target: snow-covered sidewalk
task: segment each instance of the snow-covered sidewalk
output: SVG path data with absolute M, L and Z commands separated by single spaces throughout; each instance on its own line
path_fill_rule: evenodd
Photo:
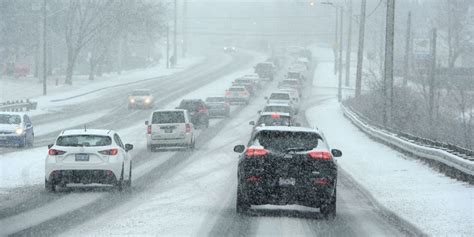
M 348 173 L 367 190 L 382 205 L 416 226 L 427 234 L 437 236 L 474 236 L 474 189 L 472 185 L 449 178 L 435 171 L 422 163 L 373 140 L 360 131 L 345 118 L 339 105 L 335 99 L 307 110 L 306 115 L 309 123 L 319 128 L 323 131 L 333 147 L 340 148 L 345 155 L 338 160 L 340 167 Z M 319 64 L 313 82 L 314 92 L 318 93 L 318 87 L 334 86 L 336 81 L 332 72 L 333 65 L 328 59 Z M 319 48 L 317 55 L 330 56 L 333 52 L 327 48 Z

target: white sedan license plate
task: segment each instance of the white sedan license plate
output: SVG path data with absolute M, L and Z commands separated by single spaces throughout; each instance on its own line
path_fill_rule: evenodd
M 279 181 L 279 185 L 282 186 L 294 186 L 296 182 L 295 178 L 281 178 L 280 176 Z
M 87 154 L 76 154 L 75 157 L 75 161 L 89 161 L 89 155 Z

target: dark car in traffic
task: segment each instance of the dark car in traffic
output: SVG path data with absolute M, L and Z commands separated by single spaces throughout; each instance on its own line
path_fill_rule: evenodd
M 336 211 L 337 162 L 333 157 L 341 157 L 342 151 L 335 149 L 330 149 L 322 133 L 315 129 L 296 127 L 285 127 L 259 127 L 252 136 L 247 146 L 238 145 L 233 148 L 235 152 L 241 153 L 238 165 L 238 179 L 236 209 L 238 213 L 244 213 L 250 209 L 252 205 L 289 205 L 294 204 L 316 208 L 320 208 L 320 213 L 327 218 L 335 217 Z
M 178 107 L 175 108 L 178 109 L 183 109 L 187 110 L 191 119 L 191 121 L 196 127 L 198 126 L 202 126 L 206 128 L 208 128 L 209 124 L 209 110 L 205 102 L 201 99 L 185 99 L 180 102 L 180 103 Z
M 218 117 L 222 116 L 227 117 L 230 115 L 230 106 L 228 102 L 226 101 L 225 97 L 207 97 L 205 101 L 209 111 L 209 116 L 212 117 Z

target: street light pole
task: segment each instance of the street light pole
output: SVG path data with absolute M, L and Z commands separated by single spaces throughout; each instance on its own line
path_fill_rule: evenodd
M 338 33 L 339 29 L 339 17 L 338 15 L 339 11 L 337 7 L 335 7 L 336 24 L 335 28 L 335 32 L 334 49 L 334 74 L 336 75 L 338 67 L 338 57 L 337 50 L 340 46 L 338 41 L 339 41 Z
M 352 6 L 352 0 L 349 0 L 349 5 L 348 28 L 348 32 L 346 50 L 346 54 L 345 81 L 345 85 L 347 88 L 350 84 L 350 74 L 351 58 L 351 54 L 352 34 L 352 17 L 353 13 Z
M 186 57 L 187 45 L 187 0 L 184 0 L 183 3 L 183 11 L 182 18 L 183 16 L 182 23 L 182 40 L 183 38 L 182 47 L 182 57 L 184 58 Z
M 174 39 L 173 61 L 173 65 L 176 65 L 178 61 L 177 58 L 178 57 L 177 52 L 177 17 L 178 12 L 177 5 L 177 0 L 174 0 L 174 37 L 173 41 Z
M 170 51 L 170 34 L 169 36 L 170 31 L 169 26 L 169 22 L 167 22 L 166 29 L 166 68 L 169 68 L 170 66 L 170 57 L 169 55 Z
M 392 121 L 393 109 L 393 97 L 394 93 L 393 86 L 394 88 L 393 71 L 394 45 L 394 26 L 395 4 L 395 0 L 387 0 L 386 26 L 385 47 L 384 75 L 383 85 L 384 95 L 384 100 L 383 123 L 385 127 L 386 125 Z
M 47 95 L 47 49 L 47 45 L 46 41 L 47 35 L 47 20 L 46 1 L 48 0 L 43 0 L 43 4 L 42 8 L 43 14 L 43 58 L 43 95 Z
M 343 50 L 343 14 L 344 16 L 342 7 L 340 10 L 340 29 L 339 40 L 340 44 L 339 47 L 338 66 L 339 70 L 338 79 L 338 101 L 341 102 L 342 98 L 342 72 L 343 64 L 342 60 Z
M 361 95 L 362 73 L 363 61 L 364 43 L 365 29 L 366 7 L 366 0 L 362 0 L 361 3 L 361 10 L 359 26 L 359 40 L 358 45 L 357 62 L 356 83 L 355 97 L 357 98 Z

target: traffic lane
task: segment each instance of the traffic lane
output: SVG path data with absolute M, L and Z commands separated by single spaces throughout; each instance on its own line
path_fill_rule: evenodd
M 227 74 L 231 71 L 240 68 L 250 60 L 251 55 L 245 54 L 241 54 L 236 57 L 231 66 L 226 68 L 225 71 L 219 70 L 211 72 L 212 75 L 206 75 L 199 78 L 192 83 L 186 83 L 187 87 L 182 86 L 181 84 L 177 85 L 167 92 L 169 95 L 172 90 L 172 95 L 168 96 L 164 93 L 160 96 L 164 99 L 159 103 L 164 105 L 169 102 L 174 100 L 189 91 L 194 90 L 201 85 L 203 85 L 217 79 L 223 75 Z M 126 109 L 126 105 L 123 104 L 119 106 L 122 110 L 117 113 L 120 114 L 127 114 L 124 116 L 116 115 L 112 115 L 112 122 L 102 122 L 111 120 L 102 119 L 96 124 L 92 123 L 87 126 L 100 128 L 108 126 L 108 128 L 113 127 L 116 129 L 122 129 L 131 124 L 136 124 L 138 116 L 143 122 L 149 116 L 150 110 L 138 110 L 130 111 Z M 9 193 L 8 195 L 0 195 L 0 200 L 9 200 L 8 204 L 2 205 L 3 207 L 0 213 L 0 218 L 24 211 L 43 204 L 51 200 L 51 197 L 46 193 L 46 197 L 34 195 L 30 198 L 13 199 Z M 13 190 L 12 195 L 19 192 L 25 194 L 28 189 L 41 190 L 43 185 L 35 185 L 24 188 L 20 188 Z M 53 142 L 58 133 L 53 133 L 49 136 L 41 140 L 44 146 Z M 145 128 L 143 124 L 143 129 L 139 128 L 137 136 L 139 138 L 146 139 L 144 134 Z M 120 118 L 118 122 L 114 117 L 116 116 Z M 191 77 L 190 80 L 197 79 Z M 140 158 L 136 160 L 140 163 Z
M 66 106 L 64 111 L 59 114 L 71 114 L 77 116 L 83 113 L 83 111 L 99 111 L 107 109 L 112 109 L 108 115 L 87 123 L 87 127 L 117 129 L 126 126 L 133 120 L 139 118 L 145 121 L 151 110 L 128 110 L 127 105 L 127 96 L 129 91 L 133 89 L 144 88 L 149 88 L 153 90 L 155 98 L 162 98 L 156 101 L 155 108 L 158 108 L 201 86 L 211 82 L 229 73 L 242 67 L 251 59 L 251 55 L 243 53 L 233 55 L 232 61 L 217 69 L 211 67 L 197 71 L 188 72 L 171 77 L 167 80 L 160 81 L 160 83 L 152 82 L 147 82 L 143 85 L 134 85 L 135 88 L 105 94 L 109 97 L 100 98 L 100 102 L 94 101 L 87 101 L 82 104 Z M 44 146 L 53 142 L 60 130 L 35 138 L 35 147 Z M 17 148 L 11 147 L 9 148 L 0 148 L 0 155 L 11 152 L 22 151 Z M 52 121 L 59 118 L 52 115 Z M 74 126 L 80 128 L 83 126 Z
M 29 226 L 16 227 L 13 236 L 35 235 L 36 236 L 47 236 L 57 234 L 81 223 L 92 219 L 100 214 L 116 208 L 125 202 L 143 193 L 149 192 L 150 187 L 154 185 L 166 176 L 175 175 L 181 169 L 180 166 L 189 164 L 195 160 L 189 159 L 195 152 L 185 149 L 174 152 L 148 152 L 143 148 L 137 152 L 135 157 L 137 162 L 133 165 L 141 164 L 138 169 L 142 170 L 146 170 L 146 173 L 139 173 L 134 167 L 134 177 L 140 176 L 133 179 L 133 194 L 110 192 L 103 192 L 111 189 L 103 188 L 73 188 L 63 189 L 64 193 L 53 194 L 58 196 L 56 202 L 61 199 L 83 195 L 84 199 L 80 201 L 87 204 L 69 211 L 60 215 L 41 221 L 30 220 L 24 222 L 33 223 L 39 223 Z M 208 142 L 213 139 L 227 122 L 224 118 L 223 120 L 215 122 L 215 125 L 206 130 L 202 130 L 197 138 L 197 151 Z M 232 113 L 239 113 L 243 107 L 238 107 Z M 151 169 L 147 169 L 151 162 L 159 165 L 152 165 Z M 166 192 L 166 189 L 160 188 L 160 192 Z M 60 207 L 67 210 L 67 206 Z M 48 205 L 52 205 L 51 201 Z

